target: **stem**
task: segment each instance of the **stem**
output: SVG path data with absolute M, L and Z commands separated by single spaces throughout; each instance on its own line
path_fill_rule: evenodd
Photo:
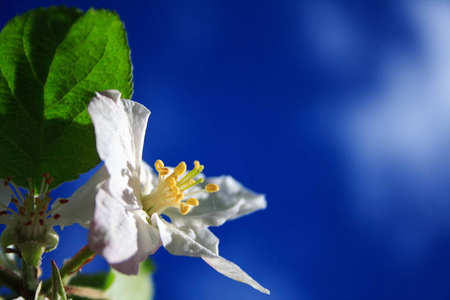
M 70 275 L 80 270 L 84 265 L 88 263 L 93 259 L 96 254 L 95 252 L 90 249 L 88 245 L 86 245 L 81 249 L 70 259 L 66 261 L 60 270 L 60 274 L 62 279 L 63 279 L 68 275 Z
M 82 248 L 71 258 L 64 263 L 60 270 L 60 276 L 63 281 L 69 276 L 79 271 L 83 266 L 91 261 L 94 257 L 97 254 L 91 250 L 88 245 L 87 245 Z M 47 293 L 51 287 L 51 280 L 48 280 L 43 283 L 42 292 Z
M 30 266 L 22 259 L 22 263 L 23 287 L 23 292 L 26 300 L 27 299 L 34 299 L 35 292 L 38 285 L 37 276 L 37 268 Z

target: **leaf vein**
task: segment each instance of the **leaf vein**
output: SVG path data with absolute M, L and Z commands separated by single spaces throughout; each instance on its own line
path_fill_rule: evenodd
M 14 92 L 8 81 L 5 76 L 1 67 L 0 68 L 0 72 L 2 76 L 5 80 L 9 89 L 11 94 L 19 105 L 25 112 L 29 117 L 37 123 L 40 124 L 40 122 L 33 116 L 32 116 L 22 103 L 17 97 L 14 93 Z
M 48 110 L 62 101 L 63 101 L 70 92 L 87 78 L 88 78 L 88 76 L 92 74 L 93 71 L 99 63 L 104 58 L 108 42 L 104 45 L 103 52 L 101 56 L 96 62 L 95 64 L 91 69 L 86 75 L 83 79 L 80 80 L 68 90 L 62 98 L 53 103 L 48 107 L 45 109 Z M 92 34 L 93 30 L 91 30 L 85 40 L 86 41 L 89 37 Z M 110 29 L 108 28 L 106 31 L 107 31 Z M 108 27 L 111 27 L 111 23 L 110 26 Z
M 36 80 L 42 87 L 44 86 L 43 82 L 39 79 L 36 73 L 36 71 L 33 65 L 29 56 L 29 54 L 26 50 L 25 43 L 25 29 L 30 19 L 31 18 L 27 18 L 26 22 L 24 25 L 24 27 L 21 38 L 23 51 L 28 62 L 33 75 Z
M 33 158 L 21 148 L 12 140 L 8 138 L 5 134 L 1 133 L 0 132 L 0 136 L 1 136 L 6 140 L 9 142 L 17 149 L 22 153 L 24 154 L 31 159 Z

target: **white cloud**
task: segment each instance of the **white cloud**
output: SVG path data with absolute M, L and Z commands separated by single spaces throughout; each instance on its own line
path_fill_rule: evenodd
M 410 254 L 422 253 L 433 239 L 433 235 L 443 231 L 450 233 L 450 15 L 450 3 L 442 1 L 404 2 L 411 26 L 417 38 L 417 47 L 409 49 L 394 48 L 386 55 L 380 76 L 380 84 L 371 92 L 365 95 L 358 95 L 352 105 L 340 109 L 333 126 L 337 128 L 337 136 L 347 153 L 350 170 L 349 180 L 353 189 L 356 206 L 355 212 L 364 219 L 370 220 L 378 229 L 386 228 L 386 239 Z
M 302 56 L 304 53 L 304 41 L 313 53 L 310 54 L 318 63 L 327 68 L 341 72 L 353 69 L 355 65 L 361 57 L 361 46 L 362 36 L 357 27 L 354 21 L 338 3 L 332 1 L 322 0 L 314 1 L 298 2 L 299 6 L 295 11 L 297 20 L 299 52 Z

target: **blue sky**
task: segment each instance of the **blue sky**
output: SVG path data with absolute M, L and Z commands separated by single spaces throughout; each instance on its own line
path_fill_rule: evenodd
M 220 255 L 235 262 L 273 293 L 265 296 L 242 284 L 234 282 L 218 274 L 200 259 L 171 256 L 162 249 L 153 257 L 158 270 L 154 277 L 157 299 L 445 299 L 450 295 L 450 196 L 450 162 L 448 158 L 450 147 L 450 5 L 444 1 L 188 1 L 80 1 L 66 3 L 86 10 L 90 7 L 115 9 L 125 23 L 132 53 L 135 89 L 133 99 L 144 104 L 152 111 L 145 141 L 144 159 L 151 163 L 158 158 L 173 165 L 183 160 L 189 162 L 198 159 L 204 164 L 206 175 L 230 174 L 254 191 L 267 195 L 268 209 L 212 229 L 220 239 Z M 46 255 L 62 263 L 62 251 L 74 252 L 86 243 L 86 232 L 78 227 L 63 230 L 60 249 Z M 12 17 L 36 6 L 35 0 L 1 4 L 0 21 L 2 26 Z M 98 257 L 85 272 L 107 267 Z M 68 193 L 81 183 L 84 177 L 78 182 L 69 184 L 59 193 Z M 40 1 L 42 6 L 65 3 L 59 1 Z

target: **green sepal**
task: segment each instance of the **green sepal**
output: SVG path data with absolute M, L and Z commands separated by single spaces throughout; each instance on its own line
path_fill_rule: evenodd
M 45 252 L 49 252 L 55 249 L 56 249 L 57 246 L 59 242 L 59 235 L 52 229 L 54 228 L 48 228 L 44 236 L 45 244 Z
M 43 236 L 36 240 L 26 240 L 19 242 L 18 246 L 22 254 L 23 259 L 25 260 L 27 264 L 37 268 L 40 266 L 42 254 L 53 250 L 57 247 L 59 241 L 59 237 L 57 233 L 52 229 L 47 229 Z
M 3 252 L 6 252 L 6 248 L 12 245 L 16 245 L 19 244 L 20 240 L 19 235 L 16 229 L 12 226 L 7 226 L 2 233 L 0 239 L 1 249 L 2 247 Z
M 45 248 L 42 244 L 37 241 L 26 241 L 24 242 L 23 242 L 18 245 L 23 259 L 27 264 L 27 265 L 32 266 L 36 268 L 40 266 L 41 262 L 41 257 L 45 250 Z
M 35 240 L 27 240 L 20 236 L 17 229 L 13 226 L 7 226 L 3 232 L 0 239 L 1 246 L 4 252 L 7 247 L 14 245 L 18 247 L 21 253 L 22 257 L 29 266 L 38 267 L 41 263 L 41 257 L 44 252 L 48 252 L 54 250 L 57 246 L 59 241 L 59 237 L 57 233 L 51 228 L 46 230 L 42 236 Z

